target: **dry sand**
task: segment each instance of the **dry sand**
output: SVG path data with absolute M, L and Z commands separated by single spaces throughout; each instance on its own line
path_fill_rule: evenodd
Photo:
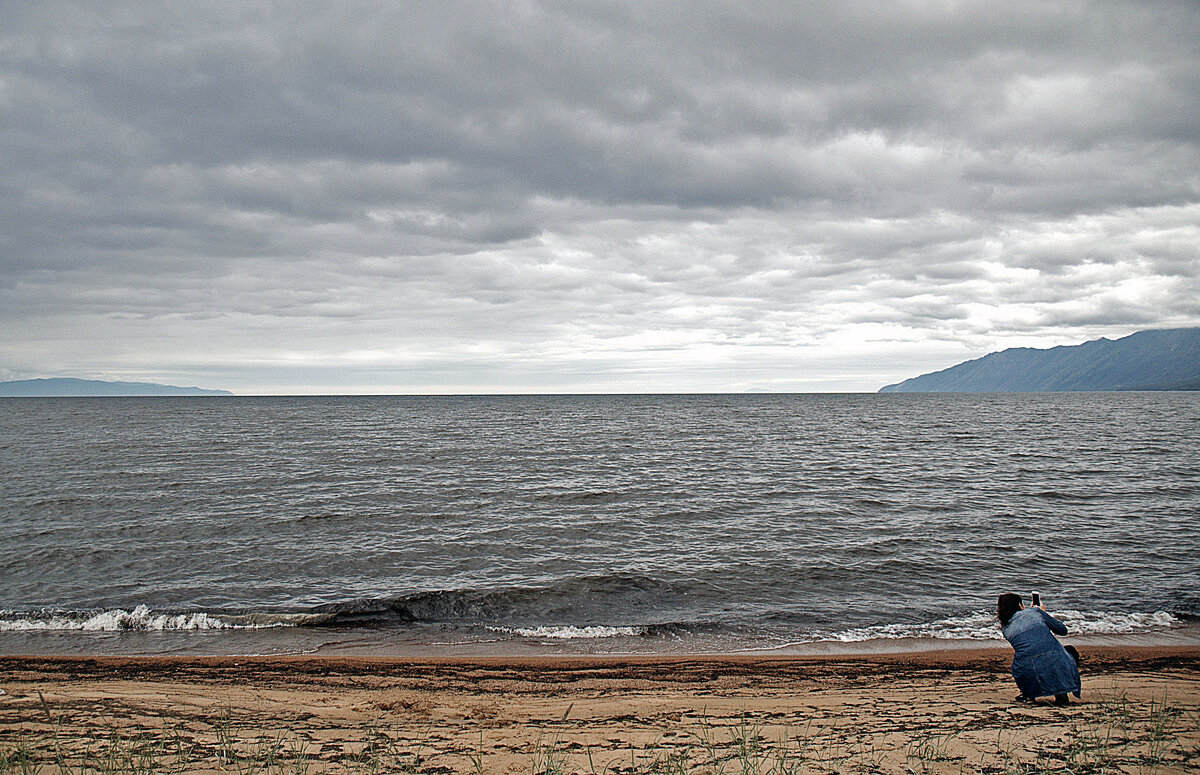
M 60 772 L 55 758 L 78 765 L 85 754 L 95 771 L 135 771 L 139 752 L 147 771 L 204 772 L 640 772 L 946 772 L 1200 772 L 1200 648 L 1096 649 L 1085 654 L 1084 702 L 1067 707 L 1017 705 L 1005 650 L 939 652 L 848 658 L 751 658 L 745 657 L 396 660 L 308 658 L 0 658 L 0 772 L 27 772 L 37 762 L 44 772 Z

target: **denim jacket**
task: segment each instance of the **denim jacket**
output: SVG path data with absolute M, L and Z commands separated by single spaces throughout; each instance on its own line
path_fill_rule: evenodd
M 1012 673 L 1022 694 L 1031 698 L 1052 695 L 1073 693 L 1078 697 L 1081 691 L 1081 681 L 1076 662 L 1064 649 L 1054 634 L 1067 635 L 1067 628 L 1058 620 L 1038 608 L 1028 608 L 1017 611 L 1001 631 L 1014 649 Z

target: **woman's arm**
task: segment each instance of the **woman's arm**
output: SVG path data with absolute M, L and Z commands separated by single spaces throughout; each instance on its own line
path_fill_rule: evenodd
M 1039 612 L 1051 631 L 1058 635 L 1068 635 L 1068 630 L 1064 624 L 1040 608 L 1036 608 Z

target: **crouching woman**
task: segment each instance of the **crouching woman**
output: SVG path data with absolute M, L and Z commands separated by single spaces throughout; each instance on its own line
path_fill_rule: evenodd
M 1058 620 L 1048 614 L 1041 607 L 1025 608 L 1019 595 L 1008 592 L 999 596 L 997 612 L 1003 635 L 1014 648 L 1012 673 L 1020 692 L 1017 702 L 1031 702 L 1040 697 L 1053 695 L 1057 705 L 1069 704 L 1068 693 L 1072 693 L 1078 698 L 1081 694 L 1081 680 L 1076 661 L 1064 648 L 1054 635 L 1067 635 L 1067 628 Z

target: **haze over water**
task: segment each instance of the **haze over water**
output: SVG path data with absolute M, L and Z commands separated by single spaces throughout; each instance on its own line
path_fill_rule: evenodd
M 7 399 L 0 406 L 0 653 L 352 651 L 422 653 L 582 650 L 598 652 L 736 650 L 818 641 L 910 637 L 953 639 L 999 637 L 990 612 L 998 592 L 1038 589 L 1076 632 L 1144 637 L 1186 626 L 1200 613 L 1200 465 L 1196 453 L 1200 408 L 1198 393 L 1026 394 Z

